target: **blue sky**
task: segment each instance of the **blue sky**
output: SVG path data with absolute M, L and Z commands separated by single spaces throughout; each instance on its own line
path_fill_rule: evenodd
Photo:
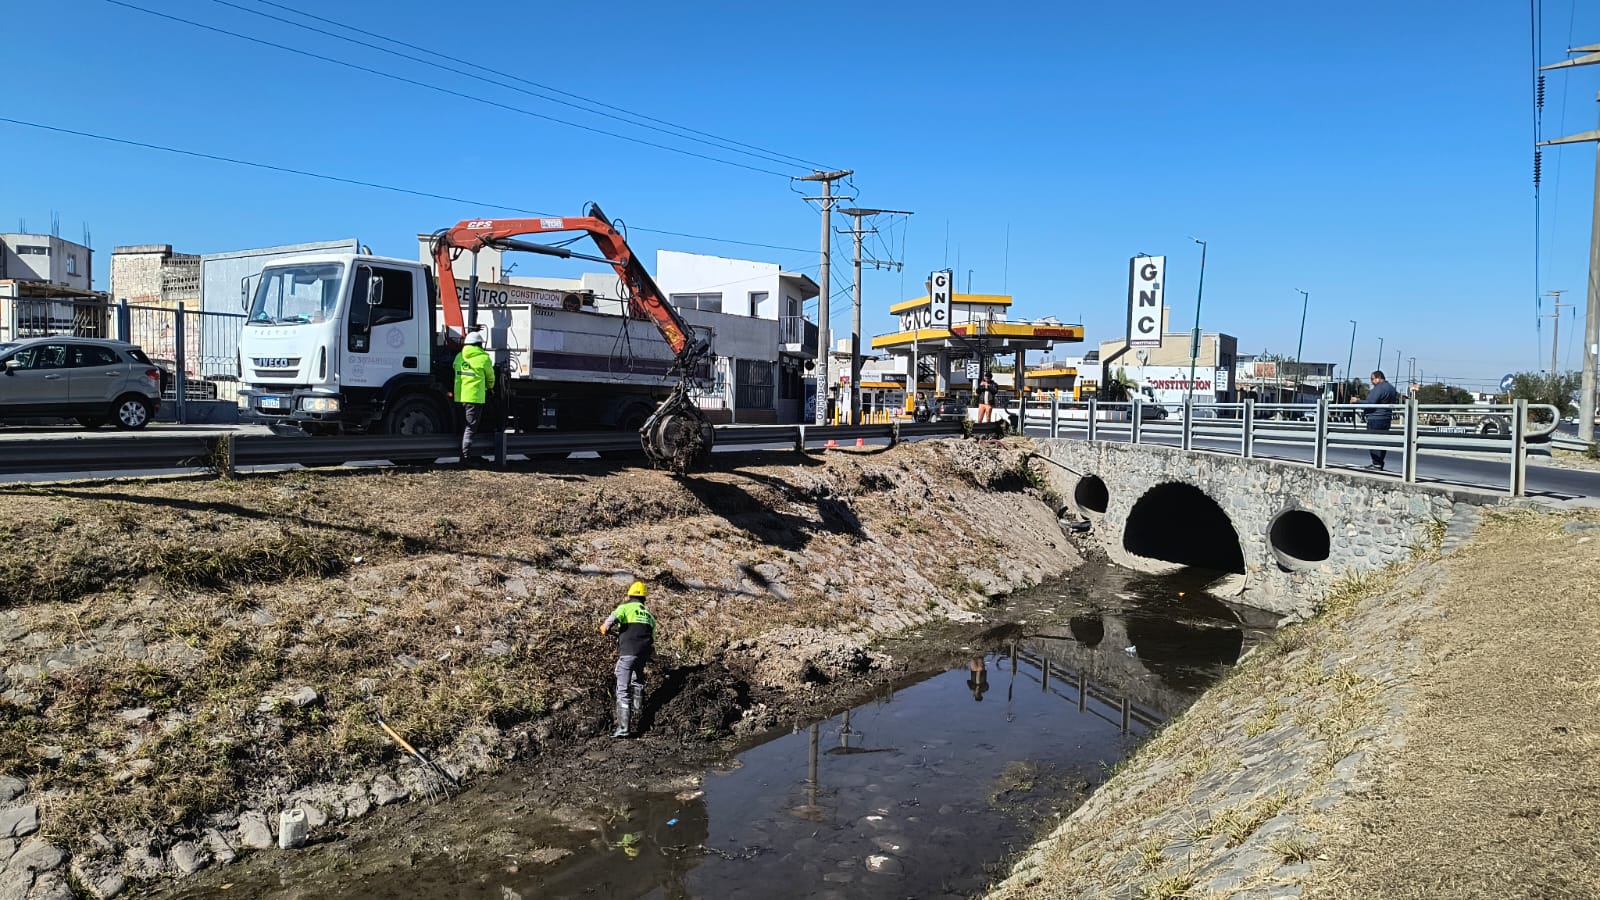
M 1085 322 L 1091 343 L 1121 336 L 1128 256 L 1138 252 L 1169 255 L 1168 299 L 1176 328 L 1191 325 L 1199 254 L 1190 234 L 1209 240 L 1202 327 L 1238 335 L 1242 352 L 1295 351 L 1302 288 L 1311 292 L 1304 357 L 1344 363 L 1355 318 L 1357 370 L 1384 356 L 1467 385 L 1548 363 L 1550 322 L 1535 334 L 1529 8 L 1512 2 L 1144 3 L 1135 14 L 1108 4 L 709 3 L 515 4 L 480 11 L 405 0 L 280 0 L 284 4 L 648 115 L 828 166 L 854 168 L 859 205 L 916 210 L 905 232 L 906 274 L 868 272 L 865 331 L 890 331 L 888 304 L 916 293 L 929 269 L 959 265 L 958 285 L 1017 295 L 1017 313 Z M 575 215 L 592 199 L 633 225 L 798 248 L 780 251 L 634 232 L 647 260 L 660 247 L 772 260 L 816 275 L 819 221 L 785 178 L 805 167 L 736 156 L 292 28 L 212 0 L 126 1 L 527 110 L 775 170 L 771 175 L 658 150 L 170 22 L 102 0 L 59 0 L 8 9 L 8 28 L 29 39 L 8 42 L 6 117 L 544 212 Z M 102 288 L 113 244 L 164 243 L 195 253 L 354 235 L 381 253 L 414 256 L 414 234 L 504 210 L 317 181 L 0 124 L 0 228 L 45 229 L 55 211 L 68 239 L 92 228 Z M 1592 144 L 1546 152 L 1541 289 L 1564 288 L 1582 307 L 1594 166 Z M 1600 65 L 1549 76 L 1545 137 L 1594 128 Z M 1553 0 L 1543 6 L 1544 61 L 1560 60 L 1567 44 L 1600 43 L 1600 6 Z M 1562 320 L 1562 364 L 1577 367 L 1581 319 Z M 572 274 L 577 265 L 527 258 L 517 274 Z M 227 1 L 290 19 L 294 14 L 251 0 Z M 834 265 L 836 289 L 849 284 L 842 253 Z

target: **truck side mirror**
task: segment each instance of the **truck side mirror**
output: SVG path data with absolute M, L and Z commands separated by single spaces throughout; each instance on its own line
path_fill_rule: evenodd
M 377 277 L 376 273 L 369 270 L 369 276 L 366 295 L 366 302 L 369 307 L 376 307 L 382 305 L 384 284 L 382 279 Z

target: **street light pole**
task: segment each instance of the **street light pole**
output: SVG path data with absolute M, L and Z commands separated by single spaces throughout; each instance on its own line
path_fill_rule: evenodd
M 1194 327 L 1191 336 L 1191 368 L 1188 381 L 1187 392 L 1188 404 L 1192 406 L 1196 368 L 1200 342 L 1200 315 L 1203 296 L 1203 284 L 1207 250 L 1207 241 L 1192 237 L 1189 238 L 1202 246 L 1202 254 L 1197 291 L 1196 311 Z
M 1352 327 L 1350 346 L 1347 360 L 1345 392 L 1345 402 L 1350 402 L 1351 387 L 1349 383 L 1353 380 L 1353 351 L 1356 335 L 1357 320 L 1349 320 Z
M 1596 174 L 1587 293 L 1585 332 L 1583 346 L 1578 431 L 1579 440 L 1592 445 L 1595 441 L 1595 419 L 1600 376 L 1600 152 L 1596 154 Z M 1568 53 L 1581 53 L 1585 55 L 1542 67 L 1548 69 L 1600 64 L 1600 44 L 1569 49 Z M 1600 129 L 1541 142 L 1539 146 L 1571 143 L 1600 142 Z
M 1294 289 L 1303 295 L 1302 319 L 1301 323 L 1295 363 L 1296 368 L 1294 386 L 1296 403 L 1300 400 L 1299 389 L 1302 377 L 1303 365 L 1302 359 L 1304 331 L 1309 301 L 1309 293 L 1303 290 Z
M 1378 362 L 1376 368 L 1382 369 L 1383 363 L 1383 356 L 1384 338 L 1380 336 L 1379 345 Z

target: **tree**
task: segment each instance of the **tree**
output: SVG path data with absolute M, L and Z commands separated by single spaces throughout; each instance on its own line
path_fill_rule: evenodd
M 1473 403 L 1473 395 L 1464 389 L 1451 385 L 1446 385 L 1442 383 L 1425 384 L 1416 390 L 1416 401 L 1421 404 L 1446 405 L 1468 405 Z
M 1552 374 L 1540 372 L 1523 372 L 1514 375 L 1508 399 L 1525 399 L 1531 404 L 1548 404 L 1556 407 L 1560 416 L 1572 415 L 1575 408 L 1574 398 L 1581 389 L 1581 378 L 1578 373 L 1572 372 Z M 1537 411 L 1531 414 L 1536 421 L 1547 421 L 1548 415 L 1541 416 Z
M 1355 402 L 1365 399 L 1369 391 L 1369 385 L 1364 381 L 1356 379 L 1351 379 L 1337 383 L 1334 387 L 1335 395 L 1339 402 Z
M 1110 402 L 1127 402 L 1132 394 L 1137 392 L 1137 383 L 1127 373 L 1125 367 L 1119 366 L 1106 378 L 1100 389 L 1101 395 L 1100 399 Z

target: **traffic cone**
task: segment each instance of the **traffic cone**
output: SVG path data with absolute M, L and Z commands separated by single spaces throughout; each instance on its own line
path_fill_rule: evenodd
M 859 448 L 866 446 L 864 438 L 858 437 L 856 441 L 856 446 Z
M 825 445 L 825 449 L 837 449 L 837 444 L 835 439 L 829 439 Z

